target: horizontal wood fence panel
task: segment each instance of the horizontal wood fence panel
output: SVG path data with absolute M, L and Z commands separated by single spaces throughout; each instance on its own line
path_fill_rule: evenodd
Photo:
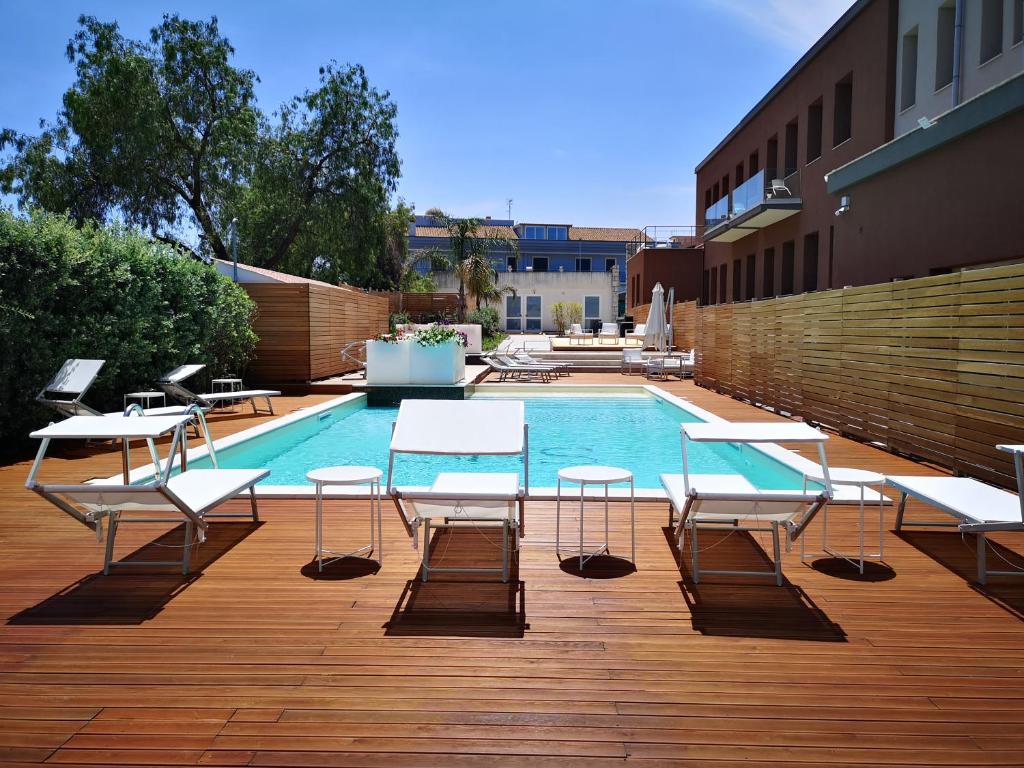
M 749 402 L 813 421 L 847 434 L 932 461 L 956 471 L 1010 487 L 1015 485 L 1010 457 L 995 450 L 995 443 L 1024 443 L 1024 265 L 1010 265 L 911 280 L 750 302 L 694 308 L 697 352 L 695 376 L 699 384 Z
M 673 308 L 672 326 L 674 347 L 681 350 L 689 350 L 695 347 L 697 335 L 698 310 L 696 301 L 676 302 Z M 635 306 L 632 311 L 632 316 L 635 324 L 647 323 L 650 311 L 650 304 Z
M 387 297 L 388 303 L 388 310 L 390 314 L 401 312 L 408 314 L 412 322 L 424 322 L 436 320 L 439 315 L 443 315 L 453 320 L 457 317 L 459 306 L 458 294 L 437 292 L 423 293 L 388 291 L 375 292 L 370 295 Z
M 305 382 L 343 374 L 355 368 L 354 364 L 341 361 L 340 351 L 347 343 L 366 340 L 388 329 L 388 297 L 369 293 L 349 286 L 334 286 L 316 283 L 260 283 L 242 285 L 260 308 L 255 328 L 259 338 L 255 357 L 246 373 L 251 383 L 278 384 Z

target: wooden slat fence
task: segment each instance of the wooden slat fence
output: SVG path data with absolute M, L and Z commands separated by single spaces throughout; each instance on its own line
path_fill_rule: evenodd
M 373 295 L 386 297 L 389 303 L 389 313 L 405 312 L 409 315 L 412 322 L 424 322 L 436 319 L 439 314 L 443 314 L 453 319 L 457 316 L 459 304 L 457 293 L 421 293 L 390 291 L 374 291 Z
M 884 284 L 828 291 L 753 302 L 703 307 L 696 312 L 697 383 L 747 401 L 822 424 L 846 434 L 1006 486 L 1015 486 L 1010 458 L 994 449 L 996 443 L 1024 443 L 1024 265 L 1011 265 Z
M 677 302 L 673 310 L 673 334 L 674 346 L 678 349 L 688 350 L 694 348 L 696 339 L 697 310 L 697 301 Z M 635 306 L 632 311 L 635 324 L 645 323 L 648 319 L 650 308 L 649 304 Z
M 342 374 L 355 368 L 351 363 L 342 363 L 340 349 L 349 342 L 365 340 L 388 329 L 388 305 L 386 297 L 369 294 L 357 288 L 309 283 L 252 283 L 242 285 L 260 308 L 255 330 L 259 338 L 255 358 L 247 370 L 247 377 L 252 383 L 277 384 L 305 382 Z

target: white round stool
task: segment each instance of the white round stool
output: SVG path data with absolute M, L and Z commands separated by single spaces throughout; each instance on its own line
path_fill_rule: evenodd
M 866 470 L 851 468 L 829 468 L 829 474 L 832 484 L 859 488 L 859 555 L 858 559 L 836 551 L 828 545 L 828 520 L 829 504 L 822 511 L 822 552 L 847 561 L 859 567 L 859 572 L 863 575 L 865 558 L 873 558 L 880 561 L 884 560 L 884 493 L 885 479 L 884 475 Z M 865 553 L 865 488 L 878 486 L 879 498 L 879 547 L 877 553 Z M 816 472 L 809 472 L 804 475 L 804 491 L 809 481 L 824 484 L 824 474 L 820 469 Z M 801 559 L 805 555 L 803 537 L 801 537 Z
M 311 470 L 305 477 L 316 485 L 316 556 L 318 571 L 322 571 L 324 555 L 328 555 L 328 561 L 352 557 L 369 560 L 368 555 L 374 552 L 376 546 L 377 562 L 383 564 L 381 493 L 382 471 L 374 467 L 364 466 L 335 466 Z M 326 486 L 352 486 L 354 485 L 368 485 L 370 492 L 370 544 L 348 553 L 340 553 L 323 548 L 323 493 Z M 376 537 L 374 530 L 374 514 L 376 510 Z
M 580 488 L 579 502 L 580 506 L 579 541 L 578 552 L 580 569 L 584 566 L 585 562 L 597 555 L 609 553 L 609 485 L 628 482 L 630 486 L 631 543 L 631 561 L 635 566 L 636 554 L 635 513 L 635 491 L 633 474 L 629 470 L 607 466 L 575 466 L 558 470 L 557 478 L 556 501 L 556 557 L 560 552 L 560 520 L 561 486 L 563 481 L 578 484 Z M 586 485 L 600 485 L 604 487 L 604 508 L 605 536 L 603 545 L 594 551 L 588 552 L 584 551 L 584 502 Z

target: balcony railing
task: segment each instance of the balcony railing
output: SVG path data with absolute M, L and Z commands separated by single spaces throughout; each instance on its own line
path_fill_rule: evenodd
M 800 173 L 794 170 L 783 172 L 773 168 L 760 170 L 733 190 L 731 197 L 726 196 L 707 209 L 705 222 L 708 229 L 716 227 L 760 205 L 777 201 L 800 200 Z
M 627 260 L 644 248 L 661 249 L 684 248 L 693 247 L 699 244 L 704 227 L 695 225 L 651 225 L 645 227 L 627 246 Z

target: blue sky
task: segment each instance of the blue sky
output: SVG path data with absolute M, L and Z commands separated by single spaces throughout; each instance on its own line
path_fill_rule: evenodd
M 260 3 L 219 0 L 200 2 L 0 2 L 0 126 L 33 132 L 40 118 L 52 119 L 74 74 L 63 53 L 81 12 L 119 21 L 125 34 L 142 38 L 165 10 L 196 18 L 214 14 L 236 49 L 236 63 L 259 73 L 259 104 L 268 112 L 292 95 L 316 84 L 318 66 L 328 60 L 362 63 L 375 87 L 388 90 L 397 104 L 403 170 L 398 193 L 421 211 L 436 205 L 455 215 L 505 216 L 508 197 L 514 219 L 588 225 L 688 224 L 694 221 L 694 167 L 853 0 L 557 0 L 398 2 L 393 1 Z

